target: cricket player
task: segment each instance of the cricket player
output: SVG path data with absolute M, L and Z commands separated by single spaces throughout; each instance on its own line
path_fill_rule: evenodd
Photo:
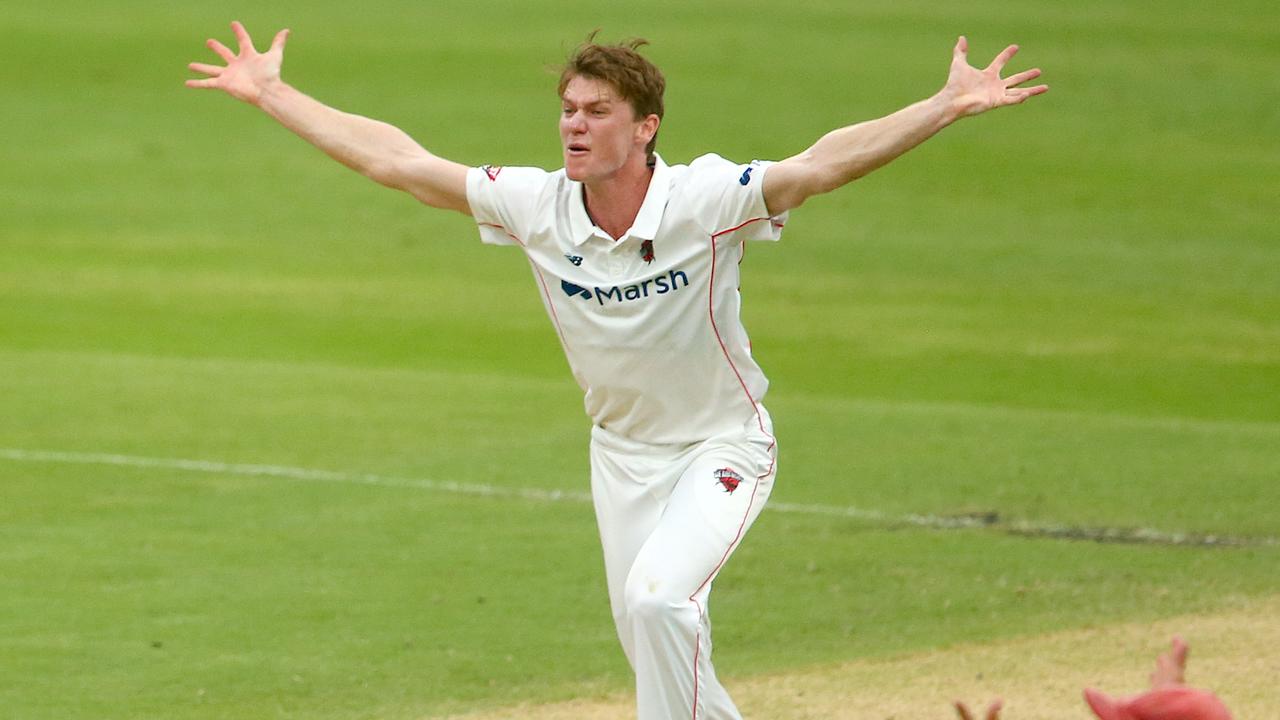
M 1038 68 L 1000 77 L 1018 47 L 1010 45 L 982 70 L 969 66 L 964 36 L 954 46 L 948 80 L 937 94 L 885 117 L 832 131 L 804 151 L 779 162 L 734 163 L 709 153 L 685 165 L 667 165 L 655 150 L 663 115 L 664 76 L 636 50 L 644 41 L 609 46 L 588 39 L 569 60 L 559 80 L 559 137 L 565 166 L 557 171 L 493 165 L 470 167 L 436 156 L 394 126 L 327 107 L 281 80 L 281 67 L 288 30 L 278 32 L 266 53 L 258 53 L 243 25 L 232 22 L 238 53 L 211 38 L 207 44 L 226 64 L 191 63 L 190 69 L 207 77 L 187 81 L 188 87 L 219 89 L 258 108 L 341 163 L 386 186 L 407 192 L 427 205 L 473 215 L 483 242 L 516 248 L 525 255 L 592 422 L 590 447 L 591 483 L 616 631 L 635 674 L 638 715 L 641 720 L 734 719 L 741 716 L 712 670 L 708 596 L 713 581 L 764 506 L 773 487 L 778 449 L 763 401 L 767 385 L 740 321 L 739 266 L 747 240 L 778 240 L 789 212 L 812 196 L 839 188 L 898 157 L 959 119 L 1020 102 L 1046 91 L 1047 85 L 1023 86 L 1040 74 Z

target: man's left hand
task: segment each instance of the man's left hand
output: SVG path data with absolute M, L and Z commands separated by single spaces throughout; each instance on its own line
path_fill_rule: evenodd
M 967 58 L 968 46 L 966 37 L 961 36 L 955 46 L 949 76 L 942 93 L 948 95 L 957 117 L 965 117 L 982 113 L 995 108 L 1022 103 L 1029 98 L 1046 92 L 1049 88 L 1043 84 L 1025 88 L 1019 86 L 1040 76 L 1041 70 L 1036 68 L 1020 72 L 1005 78 L 1000 77 L 1001 72 L 1020 47 L 1011 44 L 998 55 L 986 68 L 979 70 L 969 65 Z

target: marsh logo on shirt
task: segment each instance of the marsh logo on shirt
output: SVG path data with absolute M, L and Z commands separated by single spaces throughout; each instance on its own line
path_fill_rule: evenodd
M 562 289 L 569 297 L 579 296 L 587 300 L 592 299 L 592 291 L 562 279 L 561 283 Z
M 615 285 L 607 288 L 597 287 L 583 287 L 565 280 L 561 281 L 562 289 L 568 297 L 578 296 L 586 300 L 595 299 L 601 307 L 611 303 L 622 303 L 646 299 L 652 296 L 668 294 L 689 286 L 689 279 L 686 273 L 678 269 L 637 283 L 628 285 Z

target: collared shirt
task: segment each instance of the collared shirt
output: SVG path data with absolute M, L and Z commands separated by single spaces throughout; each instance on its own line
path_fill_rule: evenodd
M 751 355 L 749 340 L 740 319 L 739 268 L 746 240 L 778 240 L 787 214 L 770 218 L 763 197 L 763 177 L 770 163 L 735 164 L 716 155 L 703 155 L 687 165 L 668 166 L 658 157 L 644 201 L 631 228 L 616 240 L 595 225 L 587 214 L 582 183 L 568 179 L 563 169 L 551 173 L 537 168 L 485 166 L 468 171 L 467 197 L 484 243 L 520 246 L 528 258 L 550 319 L 557 331 L 575 379 L 585 392 L 585 410 L 595 424 L 636 441 L 659 444 L 693 443 L 740 430 L 754 418 L 769 383 Z

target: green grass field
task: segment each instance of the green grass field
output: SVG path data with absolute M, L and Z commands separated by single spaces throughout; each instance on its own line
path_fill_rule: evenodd
M 1023 45 L 1014 67 L 1042 66 L 1052 92 L 1025 105 L 958 125 L 877 174 L 794 212 L 782 244 L 751 248 L 744 266 L 745 321 L 766 372 L 782 452 L 775 502 L 880 513 L 882 519 L 767 510 L 717 584 L 714 611 L 719 672 L 732 678 L 985 640 L 1205 611 L 1280 591 L 1280 75 L 1280 13 L 1272 2 L 1195 3 L 1027 2 L 635 2 L 610 10 L 589 2 L 362 3 L 180 4 L 138 2 L 23 4 L 0 17 L 7 50 L 0 71 L 7 140 L 0 147 L 0 716 L 19 718 L 408 718 L 624 690 L 630 675 L 613 635 L 587 487 L 587 418 L 521 255 L 481 245 L 469 219 L 425 209 L 336 165 L 245 105 L 182 87 L 189 60 L 213 61 L 201 43 L 238 17 L 264 44 L 277 27 L 292 27 L 284 77 L 329 104 L 396 123 L 438 154 L 467 163 L 558 165 L 553 66 L 590 30 L 647 37 L 670 86 L 659 152 L 675 164 L 711 150 L 735 159 L 787 157 L 832 128 L 887 113 L 940 87 L 956 34 L 968 34 L 973 62 L 984 64 L 1009 41 Z M 1014 523 L 1232 536 L 1257 542 L 1231 548 L 1071 541 L 1007 532 Z M 935 530 L 901 520 L 997 512 L 1001 522 L 987 529 Z M 490 495 L 449 491 L 443 483 L 496 488 Z M 520 488 L 567 493 L 540 500 Z

